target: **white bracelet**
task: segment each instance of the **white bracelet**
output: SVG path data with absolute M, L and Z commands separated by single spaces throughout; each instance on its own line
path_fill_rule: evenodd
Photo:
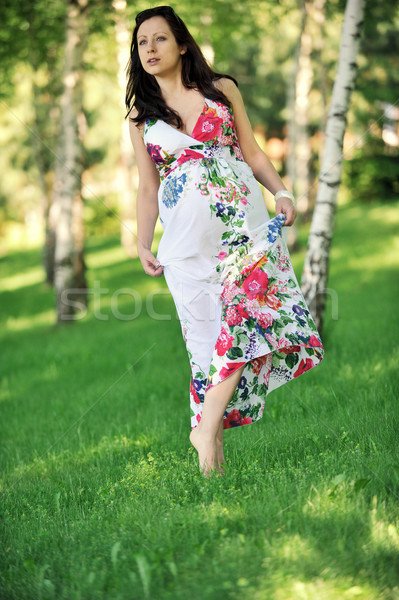
M 274 197 L 275 202 L 277 202 L 281 197 L 285 197 L 291 200 L 295 207 L 295 198 L 293 194 L 287 190 L 281 190 L 277 192 Z

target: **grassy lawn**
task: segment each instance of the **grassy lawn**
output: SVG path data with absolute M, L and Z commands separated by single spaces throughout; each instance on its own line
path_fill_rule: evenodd
M 73 325 L 55 329 L 53 291 L 43 284 L 39 249 L 13 253 L 1 262 L 1 335 L 2 351 L 0 389 L 1 425 L 1 528 L 0 599 L 11 600 L 136 600 L 375 600 L 399 599 L 399 417 L 398 401 L 399 329 L 398 324 L 399 208 L 392 204 L 339 207 L 330 266 L 330 295 L 323 335 L 327 356 L 319 367 L 271 394 L 261 422 L 226 432 L 227 476 L 205 480 L 199 474 L 194 451 L 189 447 L 188 362 L 174 308 L 163 281 L 145 277 L 137 260 L 127 260 L 115 237 L 88 240 L 89 283 L 93 290 L 89 313 Z M 304 250 L 293 258 L 299 276 Z

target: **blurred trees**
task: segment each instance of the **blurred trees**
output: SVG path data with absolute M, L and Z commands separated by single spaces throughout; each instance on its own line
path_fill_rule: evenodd
M 291 151 L 291 156 L 297 156 L 296 168 L 310 182 L 301 184 L 300 196 L 306 194 L 308 210 L 312 209 L 316 197 L 317 179 L 323 147 L 326 113 L 336 72 L 341 27 L 345 1 L 299 0 L 247 0 L 237 3 L 230 0 L 182 0 L 175 7 L 201 45 L 213 53 L 215 70 L 229 73 L 237 78 L 252 122 L 259 140 L 269 152 L 282 176 L 287 177 L 288 128 L 301 122 L 301 130 L 292 139 L 301 139 L 306 152 L 302 153 L 298 144 Z M 7 223 L 22 223 L 44 229 L 52 199 L 58 153 L 57 144 L 62 131 L 61 105 L 67 0 L 20 0 L 16 3 L 5 0 L 0 5 L 0 58 L 2 66 L 0 73 L 0 138 L 4 149 L 0 157 L 0 230 Z M 135 13 L 149 6 L 146 0 L 88 0 L 87 44 L 82 60 L 82 112 L 86 129 L 79 161 L 82 174 L 81 194 L 86 235 L 123 231 L 126 222 L 130 248 L 133 226 L 132 213 L 137 175 L 126 141 L 127 123 L 124 119 L 123 92 L 120 81 L 123 68 L 121 32 L 132 34 Z M 366 6 L 364 31 L 359 54 L 359 70 L 344 143 L 343 198 L 365 201 L 373 197 L 385 198 L 398 193 L 397 184 L 399 177 L 398 147 L 387 142 L 395 139 L 394 135 L 383 137 L 384 124 L 395 132 L 397 121 L 388 120 L 396 113 L 388 108 L 395 103 L 398 86 L 399 0 L 392 0 L 389 4 L 368 2 Z M 52 228 L 48 226 L 46 263 L 49 282 L 52 278 Z M 302 53 L 306 61 L 307 79 L 297 80 L 302 75 L 294 68 Z M 292 94 L 293 83 L 302 90 L 301 94 Z M 299 164 L 306 160 L 307 174 Z
M 120 217 L 121 225 L 120 229 L 121 243 L 130 257 L 137 256 L 135 229 L 135 204 L 134 200 L 135 192 L 133 181 L 135 162 L 135 158 L 132 152 L 132 146 L 128 129 L 124 121 L 121 122 L 120 141 L 120 157 L 119 166 L 121 173 L 120 182 L 121 180 L 120 199 Z M 130 57 L 131 31 L 129 30 L 127 16 L 127 4 L 126 0 L 113 0 L 112 6 L 114 10 L 115 32 L 118 62 L 118 70 L 117 74 L 120 96 L 120 104 L 122 115 L 125 111 L 126 73 L 125 69 Z
M 364 29 L 360 44 L 359 71 L 349 124 L 353 147 L 348 149 L 343 181 L 346 186 L 350 187 L 352 197 L 357 200 L 366 202 L 375 198 L 383 200 L 397 197 L 399 193 L 399 142 L 398 138 L 399 100 L 399 0 L 393 0 L 389 4 L 377 2 L 366 2 Z M 390 127 L 393 135 L 385 136 Z M 356 143 L 360 137 L 362 143 Z
M 10 219 L 17 221 L 23 220 L 40 204 L 43 214 L 47 214 L 50 203 L 56 132 L 57 101 L 61 92 L 60 43 L 63 37 L 64 2 L 54 2 L 49 4 L 41 0 L 34 3 L 24 0 L 15 3 L 10 1 L 2 3 L 0 7 L 1 36 L 0 57 L 2 68 L 0 72 L 0 96 L 3 101 L 2 120 L 2 136 L 7 145 L 2 167 L 4 177 L 1 184 L 2 210 L 0 223 Z

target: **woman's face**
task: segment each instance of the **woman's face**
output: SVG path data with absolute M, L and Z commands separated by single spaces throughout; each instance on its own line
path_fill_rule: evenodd
M 174 74 L 177 70 L 181 70 L 181 57 L 185 52 L 185 48 L 178 45 L 167 21 L 163 17 L 157 16 L 144 21 L 140 26 L 137 33 L 137 41 L 139 57 L 143 68 L 146 72 L 156 76 L 166 76 L 169 74 Z

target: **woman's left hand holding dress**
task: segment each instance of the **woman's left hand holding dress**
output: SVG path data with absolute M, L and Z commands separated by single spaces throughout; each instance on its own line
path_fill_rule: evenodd
M 292 201 L 288 198 L 281 197 L 277 200 L 276 205 L 276 215 L 277 215 L 282 213 L 286 215 L 286 219 L 284 225 L 285 226 L 289 226 L 293 224 L 297 216 L 297 212 L 295 207 Z

